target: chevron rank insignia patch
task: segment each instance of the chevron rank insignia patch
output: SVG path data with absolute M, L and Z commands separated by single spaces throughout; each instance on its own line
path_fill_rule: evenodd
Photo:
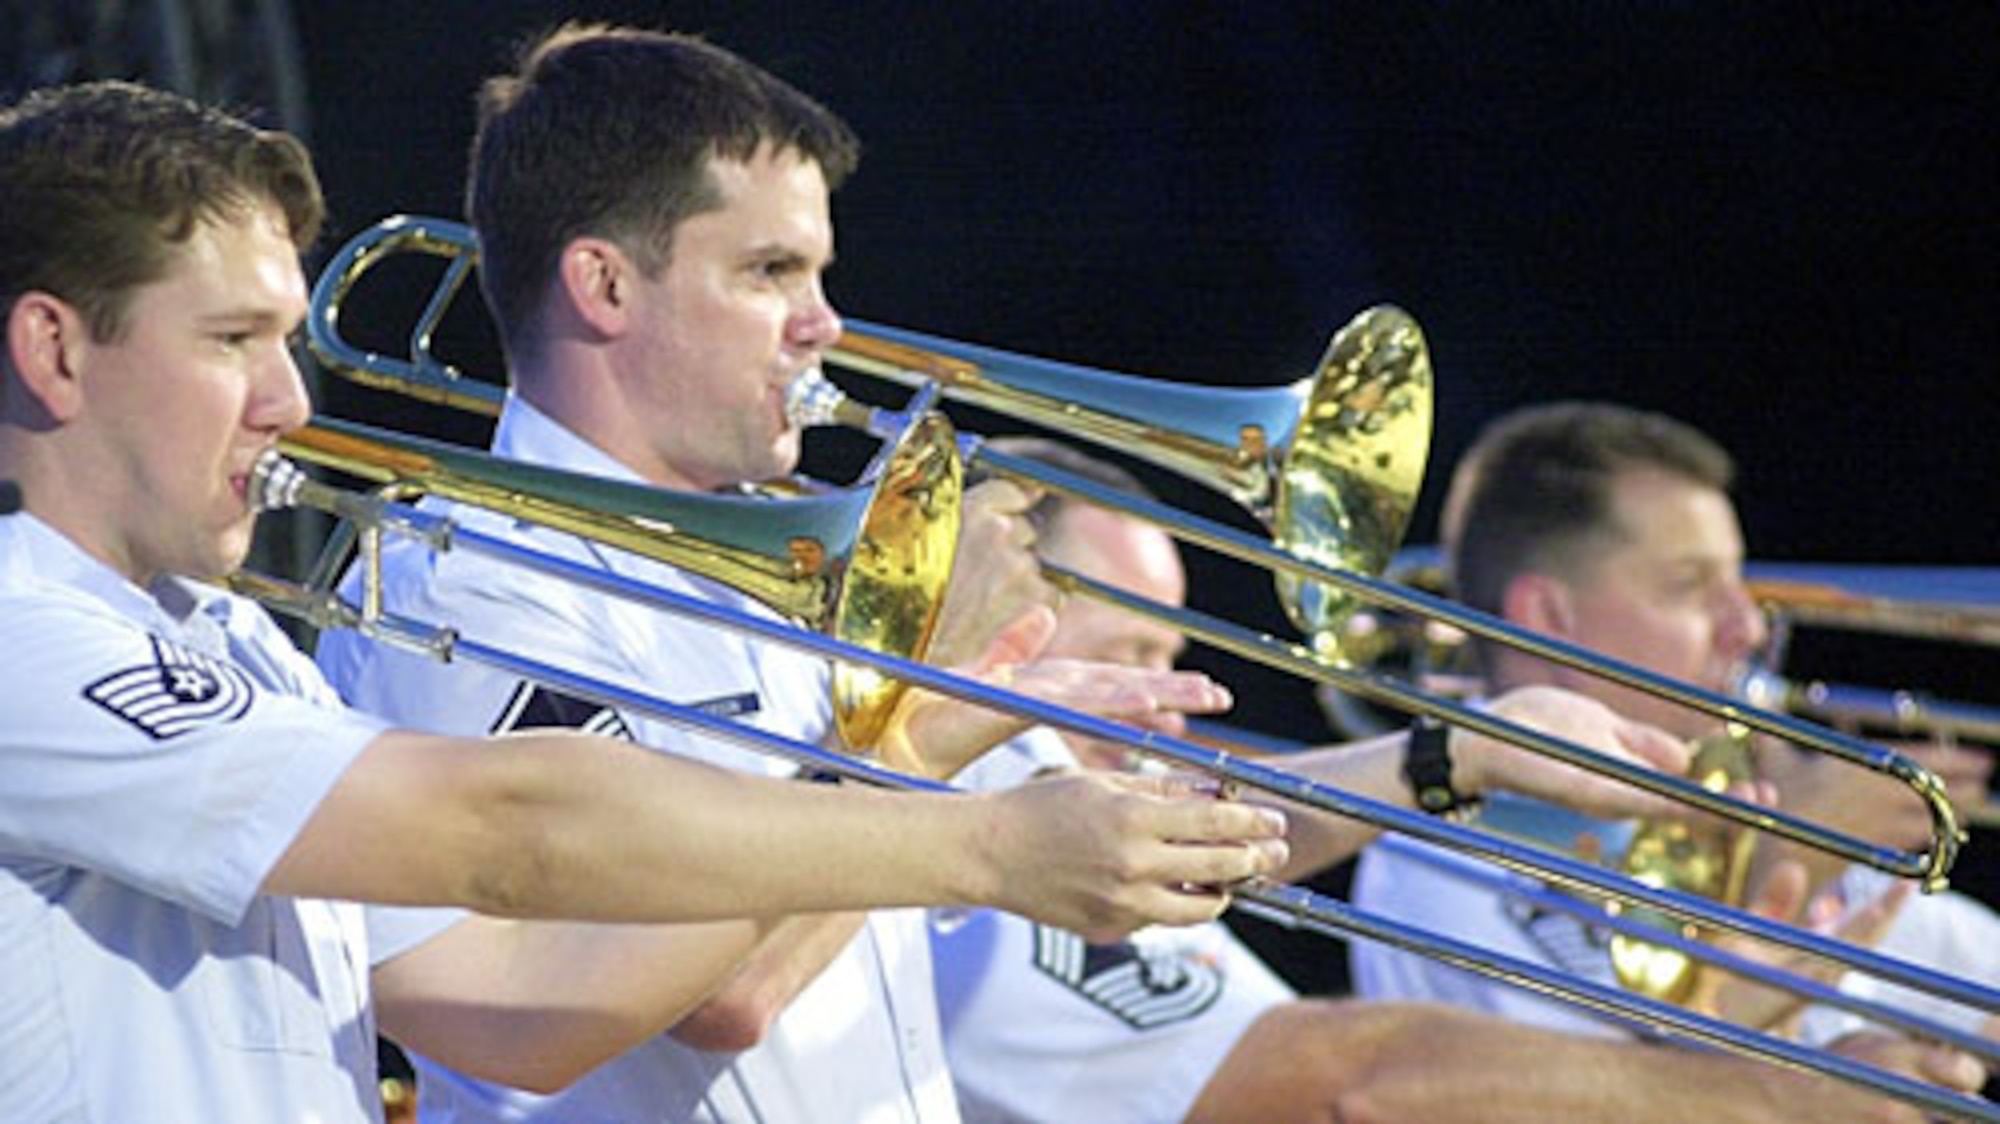
M 1094 946 L 1075 934 L 1037 924 L 1035 928 L 1035 967 L 1093 1004 L 1135 1029 L 1145 1030 L 1190 1019 L 1209 1009 L 1218 999 L 1225 985 L 1220 971 L 1212 964 L 1191 957 L 1149 954 L 1128 941 Z
M 1588 925 L 1575 916 L 1553 909 L 1540 907 L 1516 898 L 1508 898 L 1503 905 L 1506 915 L 1550 961 L 1572 975 L 1604 984 L 1616 983 L 1608 952 L 1610 931 L 1600 926 Z
M 495 734 L 538 728 L 570 729 L 627 741 L 635 740 L 631 728 L 614 709 L 524 681 L 519 685 L 489 730 Z
M 152 636 L 153 662 L 122 670 L 85 687 L 83 697 L 157 740 L 167 740 L 208 724 L 232 722 L 247 712 L 254 698 L 253 684 L 239 668 Z

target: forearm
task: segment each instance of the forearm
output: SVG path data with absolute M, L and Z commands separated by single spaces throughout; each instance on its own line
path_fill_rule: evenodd
M 1290 755 L 1271 762 L 1286 771 L 1351 794 L 1407 810 L 1414 810 L 1409 788 L 1401 773 L 1407 736 L 1400 732 L 1349 744 L 1322 748 Z M 1379 828 L 1362 820 L 1291 802 L 1276 802 L 1290 817 L 1291 860 L 1279 877 L 1296 881 L 1346 859 L 1379 834 Z M 1251 794 L 1253 799 L 1264 800 L 1263 795 Z
M 1565 1034 L 1442 1006 L 1409 1003 L 1303 1000 L 1274 1007 L 1249 1028 L 1207 1083 L 1188 1118 L 1189 1124 L 1267 1124 L 1274 1121 L 1336 1122 L 1423 1121 L 1427 1124 L 1537 1124 L 1552 1120 L 1613 1120 L 1635 1124 L 1771 1124 L 1794 1120 L 1921 1120 L 1921 1113 L 1830 1077 L 1787 1070 L 1758 1061 L 1687 1049 Z M 1921 1048 L 1884 1041 L 1870 1044 L 1877 1052 L 1850 1054 L 1928 1080 L 1949 1080 L 1958 1088 L 1976 1088 L 1977 1072 L 1951 1073 Z
M 340 778 L 261 885 L 268 894 L 411 904 L 461 905 L 496 916 L 632 921 L 703 920 L 916 905 L 992 906 L 1102 938 L 1154 922 L 1187 923 L 1214 917 L 1226 900 L 1210 888 L 1268 873 L 1286 859 L 1283 818 L 1248 806 L 1192 796 L 1177 786 L 1133 778 L 1066 776 L 983 794 L 904 793 L 773 780 L 726 772 L 619 742 L 568 734 L 542 734 L 492 741 L 451 739 L 395 732 L 378 737 Z
M 1399 1120 L 1493 1124 L 1555 1120 L 1610 1120 L 1663 1124 L 1878 1119 L 1896 1107 L 1843 1082 L 1819 1075 L 1798 1073 L 1756 1060 L 1686 1049 L 1568 1035 L 1454 1013 L 1406 1018 L 1380 1039 L 1367 1064 L 1340 1097 L 1340 1121 Z
M 1306 1000 L 1274 1008 L 1249 1029 L 1208 1083 L 1189 1118 L 1190 1124 L 1228 1124 L 1296 1120 L 1364 1124 L 1375 1121 L 1424 1121 L 1428 1124 L 1538 1124 L 1551 1120 L 1612 1120 L 1637 1122 L 1781 1120 L 1793 1084 L 1813 1082 L 1765 1066 L 1684 1051 L 1567 1035 L 1434 1005 Z
M 784 919 L 730 974 L 728 979 L 708 998 L 671 1028 L 675 1039 L 702 1050 L 737 1052 L 752 1048 L 761 1041 L 771 1024 L 852 942 L 867 918 L 865 913 L 811 915 Z
M 373 969 L 372 988 L 382 1031 L 406 1048 L 477 1078 L 544 1093 L 566 1087 L 596 1067 L 666 1030 L 723 984 L 771 927 L 746 920 L 677 925 L 597 925 L 582 923 L 512 921 L 473 916 L 429 941 Z
M 1684 812 L 1686 808 L 1641 788 L 1567 764 L 1504 740 L 1453 724 L 1447 731 L 1448 785 L 1461 798 L 1474 798 L 1491 789 L 1505 789 L 1601 818 L 1651 816 Z M 1492 718 L 1643 768 L 1683 774 L 1689 762 L 1689 748 L 1663 731 L 1622 718 L 1600 702 L 1559 688 L 1536 685 L 1511 689 L 1484 708 Z M 1404 732 L 1349 746 L 1312 751 L 1286 759 L 1286 766 L 1328 784 L 1401 807 L 1414 806 L 1402 769 L 1410 738 Z M 1294 875 L 1345 857 L 1368 839 L 1375 829 L 1352 821 L 1316 817 L 1307 834 L 1294 834 Z
M 549 733 L 482 743 L 391 732 L 376 740 L 334 788 L 264 886 L 270 892 L 411 904 L 459 904 L 500 916 L 561 916 L 588 920 L 673 921 L 930 903 L 990 904 L 997 879 L 986 846 L 982 798 L 873 791 L 857 786 L 808 785 L 739 775 L 611 741 Z

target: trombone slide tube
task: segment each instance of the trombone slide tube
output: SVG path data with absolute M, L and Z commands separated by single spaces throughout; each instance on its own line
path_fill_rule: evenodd
M 1610 1017 L 1649 1033 L 1707 1044 L 1766 1061 L 1835 1077 L 1957 1118 L 2000 1122 L 1991 1105 L 1870 1066 L 1814 1051 L 1800 1045 L 1499 954 L 1365 912 L 1302 888 L 1257 882 L 1231 889 L 1238 909 L 1277 923 L 1346 940 L 1356 936 L 1392 944 Z M 864 761 L 667 700 L 658 696 L 586 676 L 391 615 L 366 619 L 347 606 L 306 608 L 333 595 L 298 590 L 278 604 L 313 621 L 358 628 L 367 634 L 441 659 L 466 658 L 601 704 L 651 714 L 750 749 L 837 772 L 844 777 L 889 788 L 938 792 L 957 792 L 954 786 L 870 765 Z M 813 636 L 719 606 L 687 598 L 687 603 L 716 609 L 716 622 L 771 630 L 773 639 Z M 262 578 L 252 583 L 260 594 L 278 595 L 283 584 Z M 655 590 L 665 603 L 683 601 L 681 595 Z M 1785 981 L 1778 985 L 1800 990 L 1811 981 Z M 457 540 L 467 545 L 477 537 L 467 531 Z
M 1430 931 L 1368 913 L 1298 886 L 1253 886 L 1233 891 L 1239 910 L 1286 927 L 1344 939 L 1356 936 L 1406 950 L 1619 1020 L 1669 1040 L 1677 1038 L 1698 1042 L 1802 1070 L 1839 1078 L 1958 1120 L 2000 1121 L 2000 1111 L 1993 1103 L 1673 1006 L 1498 953 Z
M 1684 795 L 1707 811 L 1907 877 L 1921 878 L 1927 891 L 1941 889 L 1964 836 L 1939 778 L 1902 754 L 1782 715 L 1747 706 L 1739 700 L 1663 676 L 1562 641 L 1519 629 L 1495 618 L 1392 583 L 1320 566 L 1276 549 L 1260 539 L 1218 524 L 1192 522 L 1164 505 L 1129 496 L 1046 466 L 1036 466 L 1033 480 L 1099 505 L 1125 510 L 1160 524 L 1172 534 L 1242 561 L 1286 571 L 1304 580 L 1325 582 L 1364 601 L 1450 623 L 1470 633 L 1567 666 L 1588 669 L 1606 679 L 1793 742 L 1815 747 L 1853 764 L 1899 779 L 1924 800 L 1932 818 L 1935 849 L 1924 854 L 1889 850 L 1711 793 Z M 1637 780 L 1598 766 L 1589 759 L 1564 757 L 1574 764 L 1626 779 L 1664 794 L 1680 795 L 1657 780 Z M 1436 714 L 1409 701 L 1411 695 L 1398 704 Z M 1122 599 L 1128 608 L 1142 607 L 1128 596 Z M 996 459 L 982 448 L 982 459 Z
M 1727 951 L 1713 944 L 1683 936 L 1677 932 L 1605 911 L 1599 904 L 1576 896 L 1510 881 L 1494 871 L 1467 862 L 1453 861 L 1416 847 L 1401 837 L 1387 836 L 1374 845 L 1500 896 L 1544 909 L 1567 913 L 1587 924 L 1672 949 L 1743 978 L 1795 994 L 1814 1003 L 1834 1007 L 2000 1064 L 2000 1042 L 1894 1008 L 1880 1001 L 1852 995 L 1837 988 Z
M 1903 734 L 1965 737 L 1977 741 L 2000 743 L 2000 708 L 1932 697 L 1913 691 L 1806 680 L 1793 680 L 1761 668 L 1744 676 L 1743 693 L 1757 705 L 1779 708 L 1824 722 L 1853 722 L 1889 728 Z

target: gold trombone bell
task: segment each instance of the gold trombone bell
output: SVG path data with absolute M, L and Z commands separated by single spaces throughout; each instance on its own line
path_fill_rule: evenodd
M 1286 386 L 1260 389 L 1194 387 L 1078 367 L 930 337 L 912 331 L 852 320 L 825 361 L 911 387 L 933 382 L 949 397 L 1102 444 L 1188 477 L 1232 498 L 1262 522 L 1279 549 L 1327 568 L 1366 574 L 1380 573 L 1400 543 L 1422 483 L 1432 429 L 1434 386 L 1428 347 L 1414 318 L 1386 304 L 1362 311 L 1334 335 L 1313 373 Z M 1330 658 L 1339 658 L 1337 625 L 1358 603 L 1340 590 L 1281 571 L 1274 577 L 1287 615 Z
M 338 420 L 323 420 L 280 441 L 286 455 L 384 485 L 386 499 L 425 495 L 518 514 L 520 518 L 687 570 L 731 586 L 804 625 L 870 650 L 920 656 L 927 648 L 955 552 L 963 480 L 952 427 L 940 414 L 923 414 L 881 458 L 862 485 L 784 501 L 742 496 L 691 495 L 612 481 L 579 482 L 569 474 L 483 456 L 453 446 Z M 899 681 L 845 663 L 835 665 L 834 692 L 835 726 L 846 745 L 858 749 L 875 744 L 904 689 Z

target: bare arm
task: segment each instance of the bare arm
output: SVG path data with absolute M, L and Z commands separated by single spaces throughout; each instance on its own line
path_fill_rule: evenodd
M 1226 711 L 1234 702 L 1227 689 L 1203 673 L 1043 655 L 1057 627 L 1056 615 L 1045 607 L 1031 607 L 996 632 L 978 658 L 951 669 L 959 675 L 1053 705 L 1145 729 L 1178 734 L 1185 729 L 1184 715 Z M 939 777 L 951 777 L 993 747 L 1027 729 L 1033 723 L 1003 712 L 918 689 L 909 692 L 878 749 L 883 760 Z
M 1147 669 L 1080 660 L 1046 659 L 1015 665 L 1007 664 L 961 672 L 995 686 L 1074 711 L 1146 729 L 1178 735 L 1185 727 L 1184 715 L 1224 712 L 1233 702 L 1228 690 L 1199 672 Z M 919 691 L 911 693 L 898 730 L 890 735 L 908 748 L 884 747 L 886 760 L 920 760 L 926 774 L 943 777 L 954 775 L 990 749 L 1029 728 L 1029 722 L 998 711 Z
M 1202 1124 L 1295 1120 L 1361 1122 L 1422 1120 L 1434 1124 L 1536 1124 L 1552 1120 L 1614 1120 L 1634 1122 L 1840 1120 L 1921 1122 L 1922 1112 L 1826 1077 L 1800 1074 L 1751 1060 L 1552 1032 L 1453 1009 L 1417 1004 L 1377 1004 L 1307 1000 L 1275 1008 L 1250 1027 L 1202 1092 L 1188 1120 Z M 1908 1043 L 1871 1042 L 1869 1059 L 1926 1079 L 1946 1081 L 1962 1089 L 1976 1075 L 1959 1064 L 1969 1059 Z
M 800 916 L 783 920 L 733 972 L 716 992 L 672 1028 L 673 1037 L 697 1049 L 734 1052 L 754 1048 L 786 1007 L 853 941 L 865 921 L 866 914 L 844 913 Z
M 1621 816 L 1669 813 L 1677 807 L 1657 796 L 1456 727 L 1450 733 L 1454 788 L 1468 797 L 1499 788 L 1534 796 L 1596 815 Z M 1670 772 L 1686 769 L 1687 749 L 1664 732 L 1623 718 L 1594 700 L 1554 687 L 1521 688 L 1495 699 L 1489 709 L 1503 718 L 1604 753 Z M 1281 767 L 1317 781 L 1406 809 L 1415 807 L 1402 771 L 1408 737 L 1400 732 L 1346 745 L 1323 748 L 1283 757 Z M 1295 879 L 1350 856 L 1378 833 L 1376 827 L 1351 818 L 1287 808 L 1293 812 L 1292 861 L 1283 875 Z
M 538 1092 L 554 1092 L 665 1029 L 697 1006 L 732 973 L 772 925 L 743 920 L 667 925 L 608 925 L 543 921 L 523 922 L 475 916 L 374 969 L 371 980 L 380 1026 L 398 1044 L 471 1076 Z
M 389 732 L 374 741 L 333 788 L 263 884 L 267 893 L 407 904 L 458 904 L 497 916 L 652 921 L 772 916 L 782 913 L 929 904 L 991 905 L 1085 932 L 1114 933 L 1154 920 L 1180 924 L 1213 916 L 1227 903 L 1222 895 L 1185 889 L 1266 873 L 1284 860 L 1283 823 L 1246 806 L 1180 795 L 1158 786 L 1099 778 L 1058 778 L 991 795 L 920 794 L 801 784 L 735 774 L 605 739 L 554 733 L 486 741 Z

